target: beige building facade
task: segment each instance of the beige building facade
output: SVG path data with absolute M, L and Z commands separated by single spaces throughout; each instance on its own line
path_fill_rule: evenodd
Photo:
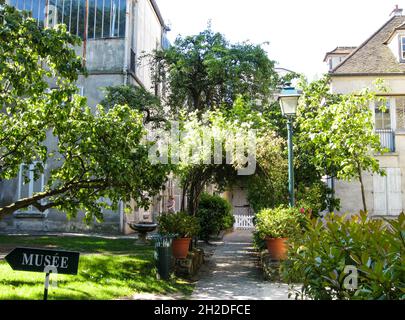
M 390 151 L 382 155 L 374 155 L 379 161 L 380 167 L 385 169 L 386 176 L 364 172 L 365 193 L 367 206 L 370 214 L 376 217 L 385 217 L 396 216 L 405 210 L 405 205 L 405 66 L 405 18 L 402 14 L 402 10 L 398 9 L 393 11 L 392 17 L 378 30 L 360 46 L 347 52 L 340 62 L 336 63 L 336 58 L 334 54 L 328 53 L 324 60 L 330 65 L 331 91 L 338 94 L 344 94 L 358 92 L 366 88 L 376 90 L 374 83 L 377 79 L 383 80 L 385 85 L 388 89 L 388 93 L 378 92 L 386 98 L 386 111 L 382 111 L 376 103 L 370 105 L 373 111 L 376 134 L 380 137 L 381 144 Z M 360 184 L 356 182 L 334 181 L 336 196 L 341 199 L 341 212 L 356 213 L 363 209 L 361 198 Z

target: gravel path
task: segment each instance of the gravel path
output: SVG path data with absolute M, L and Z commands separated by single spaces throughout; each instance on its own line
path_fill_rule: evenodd
M 252 233 L 249 231 L 243 231 L 239 230 L 227 235 L 223 238 L 223 242 L 218 243 L 213 255 L 200 271 L 199 280 L 190 299 L 215 300 L 240 300 L 244 299 L 249 300 L 284 300 L 288 299 L 288 289 L 287 285 L 268 282 L 264 281 L 257 264 L 252 245 Z

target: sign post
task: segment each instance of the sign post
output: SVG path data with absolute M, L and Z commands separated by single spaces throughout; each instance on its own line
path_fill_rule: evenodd
M 45 279 L 44 290 L 44 300 L 47 300 L 48 294 L 49 279 L 50 273 L 48 273 L 50 272 L 46 273 Z
M 4 258 L 13 270 L 23 271 L 38 272 L 46 273 L 44 287 L 44 300 L 47 300 L 48 294 L 49 280 L 50 272 L 57 274 L 64 274 L 77 275 L 80 253 L 78 252 L 58 250 L 49 250 L 30 248 L 15 248 Z

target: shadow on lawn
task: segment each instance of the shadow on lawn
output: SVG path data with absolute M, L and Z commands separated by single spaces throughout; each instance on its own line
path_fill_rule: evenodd
M 169 281 L 157 280 L 155 265 L 153 257 L 153 250 L 149 249 L 141 253 L 126 255 L 102 254 L 92 254 L 80 256 L 78 275 L 57 275 L 58 288 L 50 288 L 49 299 L 67 300 L 76 299 L 111 299 L 123 297 L 129 297 L 134 294 L 142 292 L 163 294 L 180 293 L 186 296 L 192 293 L 192 285 L 188 282 L 175 278 L 170 279 Z M 0 299 L 28 299 L 41 300 L 43 296 L 44 274 L 12 271 L 5 262 L 0 262 Z
M 33 247 L 56 248 L 77 251 L 84 253 L 127 253 L 142 254 L 154 249 L 152 245 L 137 245 L 135 239 L 113 239 L 97 237 L 79 236 L 20 236 L 15 235 L 9 236 L 0 235 L 0 252 L 3 246 L 9 252 L 9 248 L 19 246 Z
M 168 281 L 157 280 L 154 256 L 154 249 L 152 245 L 137 245 L 134 239 L 115 239 L 81 236 L 0 236 L 0 254 L 2 249 L 7 252 L 12 248 L 20 246 L 29 247 L 35 247 L 54 248 L 77 251 L 81 252 L 78 275 L 57 275 L 58 287 L 50 289 L 49 298 L 66 300 L 75 299 L 111 299 L 130 296 L 139 292 L 161 294 L 180 293 L 186 296 L 192 293 L 193 287 L 189 282 L 174 277 Z M 43 299 L 44 274 L 12 271 L 5 261 L 0 261 L 0 299 Z

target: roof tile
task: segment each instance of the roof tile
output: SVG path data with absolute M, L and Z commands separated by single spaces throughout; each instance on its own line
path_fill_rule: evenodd
M 396 28 L 401 27 L 405 22 L 405 16 L 394 16 L 374 34 L 354 51 L 340 64 L 333 70 L 331 72 L 332 75 L 347 74 L 366 74 L 405 73 L 405 63 L 399 63 L 389 47 L 384 43 L 390 36 Z

